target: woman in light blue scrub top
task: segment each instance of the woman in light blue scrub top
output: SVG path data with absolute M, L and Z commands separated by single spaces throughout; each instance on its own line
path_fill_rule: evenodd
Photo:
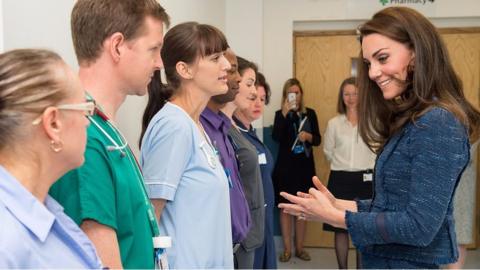
M 94 104 L 85 101 L 84 94 L 78 78 L 56 53 L 45 50 L 22 49 L 7 52 L 0 55 L 0 217 L 0 269 L 7 268 L 101 268 L 102 266 L 93 245 L 86 236 L 70 218 L 65 215 L 61 206 L 47 194 L 51 185 L 66 172 L 81 165 L 84 161 L 83 155 L 86 143 L 86 128 L 89 122 L 85 116 L 93 113 Z
M 166 250 L 170 268 L 219 268 L 226 269 L 233 268 L 233 259 L 229 197 L 229 182 L 217 155 L 215 147 L 204 131 L 199 119 L 211 96 L 223 94 L 228 90 L 227 81 L 227 72 L 231 67 L 224 55 L 228 45 L 224 36 L 219 30 L 212 26 L 191 22 L 177 25 L 167 32 L 161 52 L 168 84 L 168 89 L 162 85 L 158 71 L 149 86 L 149 100 L 144 116 L 141 150 L 141 163 L 148 194 L 156 209 L 156 214 L 160 221 L 160 234 L 172 237 L 172 247 Z

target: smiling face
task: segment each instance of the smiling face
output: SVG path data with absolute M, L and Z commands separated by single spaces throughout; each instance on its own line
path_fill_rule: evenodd
M 407 80 L 409 65 L 413 66 L 414 52 L 404 44 L 400 43 L 382 35 L 374 33 L 364 37 L 362 41 L 362 47 L 363 59 L 368 67 L 369 78 L 376 83 L 382 92 L 384 99 L 389 100 L 393 99 L 401 95 L 406 89 L 405 81 Z
M 254 101 L 257 95 L 255 84 L 256 78 L 255 72 L 252 68 L 247 68 L 243 73 L 243 75 L 239 84 L 239 92 L 234 101 L 236 106 L 240 110 L 244 110 L 248 108 Z
M 358 104 L 358 93 L 356 88 L 355 85 L 351 84 L 346 84 L 343 89 L 343 93 L 342 95 L 343 101 L 347 109 L 351 110 L 352 109 L 356 109 Z

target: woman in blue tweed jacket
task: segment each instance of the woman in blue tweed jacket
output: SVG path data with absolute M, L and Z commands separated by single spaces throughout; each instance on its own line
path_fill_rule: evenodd
M 461 82 L 452 68 L 446 48 L 434 26 L 418 12 L 404 7 L 391 7 L 381 11 L 359 28 L 362 63 L 359 65 L 360 119 L 359 125 L 360 135 L 378 155 L 375 167 L 373 200 L 364 201 L 347 201 L 334 198 L 318 179 L 314 178 L 315 189 L 310 189 L 309 194 L 299 193 L 295 196 L 285 193 L 280 194 L 293 203 L 279 205 L 284 211 L 300 218 L 320 221 L 342 228 L 347 228 L 356 247 L 361 251 L 364 267 L 369 268 L 437 268 L 441 265 L 456 261 L 458 256 L 452 211 L 452 198 L 460 176 L 469 159 L 469 138 L 477 137 L 480 115 L 464 97 Z

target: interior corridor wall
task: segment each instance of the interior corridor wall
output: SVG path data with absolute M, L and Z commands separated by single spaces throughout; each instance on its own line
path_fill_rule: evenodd
M 22 48 L 43 48 L 53 50 L 60 54 L 67 63 L 72 67 L 77 69 L 77 63 L 74 52 L 70 31 L 70 12 L 74 4 L 74 0 L 48 1 L 24 0 L 1 0 L 2 9 L 0 14 L 3 18 L 3 41 L 2 45 L 4 50 L 8 50 Z

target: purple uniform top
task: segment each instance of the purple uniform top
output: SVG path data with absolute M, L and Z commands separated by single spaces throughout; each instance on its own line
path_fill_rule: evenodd
M 222 164 L 229 180 L 230 192 L 230 205 L 231 213 L 232 235 L 232 240 L 234 244 L 239 243 L 244 240 L 251 227 L 251 221 L 250 212 L 240 180 L 237 161 L 234 149 L 228 138 L 228 131 L 231 126 L 231 121 L 226 115 L 221 112 L 215 113 L 207 107 L 201 114 L 200 120 L 213 145 L 218 153 Z

